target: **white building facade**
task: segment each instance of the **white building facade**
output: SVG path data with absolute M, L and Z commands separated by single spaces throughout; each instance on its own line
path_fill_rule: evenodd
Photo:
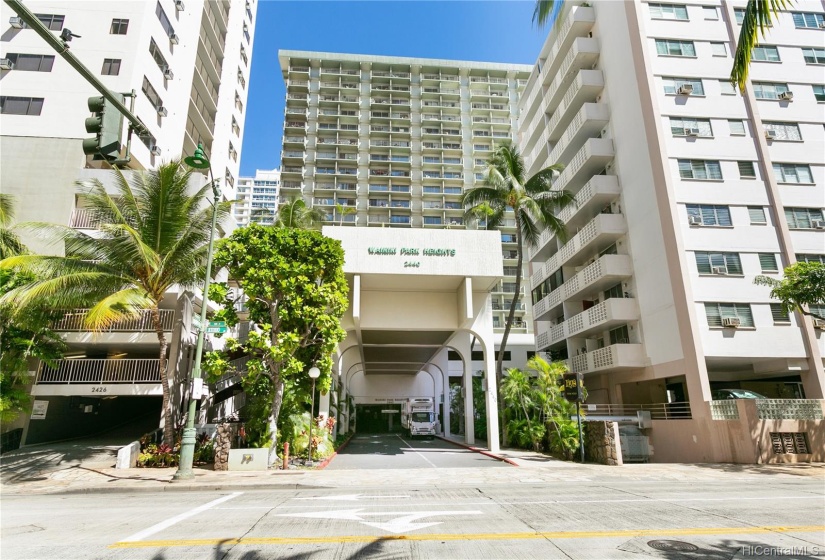
M 240 177 L 237 184 L 237 201 L 233 206 L 233 215 L 238 226 L 243 226 L 253 222 L 272 226 L 277 212 L 280 187 L 280 170 L 256 170 L 255 177 Z
M 719 422 L 732 403 L 715 404 L 714 390 L 749 389 L 776 399 L 793 399 L 809 412 L 779 418 L 758 408 L 760 423 L 780 418 L 822 418 L 824 327 L 801 314 L 784 315 L 769 295 L 769 288 L 753 284 L 757 274 L 779 278 L 784 267 L 799 260 L 825 260 L 825 110 L 824 23 L 821 3 L 801 1 L 782 13 L 754 53 L 748 89 L 741 96 L 728 81 L 745 1 L 663 3 L 627 2 L 570 3 L 545 44 L 519 104 L 519 142 L 530 173 L 554 162 L 567 166 L 556 185 L 575 194 L 577 203 L 561 213 L 570 234 L 566 243 L 546 233 L 530 256 L 532 297 L 538 350 L 568 361 L 571 370 L 584 373 L 592 405 L 644 405 L 662 419 L 676 411 L 692 423 L 655 423 L 650 435 L 660 460 L 746 460 L 751 452 L 764 459 L 771 443 L 759 441 L 755 433 L 738 443 L 724 442 L 735 424 Z M 773 434 L 807 432 L 805 425 L 770 429 Z M 734 403 L 728 414 L 744 421 L 744 403 Z

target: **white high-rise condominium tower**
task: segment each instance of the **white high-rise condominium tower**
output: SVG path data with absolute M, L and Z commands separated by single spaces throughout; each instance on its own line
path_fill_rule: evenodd
M 451 229 L 483 228 L 479 223 L 464 223 L 461 194 L 482 181 L 487 160 L 498 141 L 513 139 L 519 97 L 532 67 L 525 65 L 294 51 L 280 51 L 279 56 L 286 87 L 285 125 L 283 134 L 281 200 L 302 196 L 312 206 L 326 210 L 328 223 L 353 226 Z M 493 294 L 493 325 L 500 337 L 515 290 L 516 251 L 514 221 L 510 215 L 502 232 L 505 278 Z M 534 345 L 529 307 L 521 302 L 510 337 L 505 361 L 522 366 Z M 355 210 L 339 216 L 335 204 Z
M 519 142 L 531 173 L 552 162 L 567 165 L 557 184 L 575 194 L 578 203 L 561 212 L 571 237 L 565 242 L 547 234 L 531 253 L 533 310 L 538 350 L 568 361 L 572 370 L 584 373 L 593 415 L 604 405 L 639 405 L 653 412 L 652 440 L 658 460 L 775 460 L 777 456 L 803 453 L 802 447 L 822 444 L 811 423 L 789 421 L 822 418 L 822 401 L 719 401 L 748 389 L 774 399 L 823 399 L 824 324 L 797 313 L 784 314 L 765 287 L 753 284 L 757 274 L 780 278 L 784 267 L 799 260 L 825 261 L 825 109 L 825 42 L 825 17 L 821 3 L 801 0 L 782 13 L 755 50 L 748 89 L 740 95 L 728 81 L 745 1 L 723 1 L 660 3 L 637 1 L 569 5 L 544 46 L 519 105 Z M 739 429 L 748 419 L 751 429 Z
M 71 52 L 112 91 L 122 93 L 135 92 L 134 111 L 152 134 L 132 137 L 130 169 L 151 169 L 165 161 L 191 155 L 202 142 L 225 200 L 234 200 L 241 150 L 254 35 L 257 0 L 167 0 L 102 2 L 26 0 L 25 5 L 57 36 L 67 29 L 77 36 L 68 43 Z M 94 136 L 86 131 L 83 121 L 90 116 L 87 99 L 100 94 L 34 31 L 21 22 L 5 2 L 0 10 L 4 27 L 0 55 L 3 62 L 0 104 L 0 191 L 14 196 L 18 221 L 52 222 L 91 232 L 99 226 L 85 208 L 84 192 L 74 182 L 93 178 L 112 184 L 108 165 L 83 154 L 82 140 Z M 86 310 L 72 310 L 55 327 L 69 346 L 64 358 L 51 366 L 39 365 L 32 392 L 35 401 L 45 401 L 49 412 L 45 418 L 20 418 L 28 444 L 76 437 L 105 430 L 109 425 L 143 417 L 144 426 L 135 425 L 135 437 L 158 426 L 160 406 L 161 387 L 158 366 L 159 342 L 148 311 L 134 320 L 118 323 L 104 333 L 90 333 L 82 320 Z M 200 304 L 200 294 L 188 294 L 177 288 L 170 290 L 161 305 L 160 318 L 169 345 L 169 364 L 174 403 L 178 410 L 184 401 L 194 345 L 191 314 Z M 63 246 L 45 245 L 28 235 L 23 240 L 36 252 L 61 252 Z M 193 173 L 192 185 L 195 189 L 206 181 L 199 173 Z M 122 140 L 125 148 L 127 136 L 125 125 Z M 4 425 L 4 431 L 19 427 Z
M 240 177 L 237 184 L 237 202 L 233 206 L 233 215 L 238 226 L 243 226 L 253 222 L 265 225 L 273 225 L 278 206 L 278 200 L 280 184 L 280 170 L 256 170 L 255 177 Z

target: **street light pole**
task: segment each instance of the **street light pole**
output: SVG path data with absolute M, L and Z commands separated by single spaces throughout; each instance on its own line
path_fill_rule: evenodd
M 309 432 L 308 452 L 307 453 L 308 457 L 306 465 L 312 466 L 312 453 L 311 455 L 312 447 L 312 427 L 314 420 L 315 390 L 315 381 L 320 375 L 320 370 L 314 366 L 309 369 L 308 374 L 312 380 L 312 401 L 310 413 Z
M 199 144 L 195 154 L 183 160 L 187 165 L 196 169 L 208 169 L 213 193 L 213 201 L 212 220 L 207 255 L 206 271 L 202 299 L 200 319 L 195 356 L 186 425 L 182 435 L 180 457 L 178 470 L 173 477 L 174 481 L 189 480 L 194 478 L 193 466 L 196 437 L 195 418 L 197 402 L 193 394 L 196 384 L 201 378 L 201 365 L 205 332 L 207 325 L 208 292 L 210 283 L 214 243 L 217 221 L 217 209 L 220 198 L 220 192 L 214 179 L 210 163 L 203 151 L 203 146 Z

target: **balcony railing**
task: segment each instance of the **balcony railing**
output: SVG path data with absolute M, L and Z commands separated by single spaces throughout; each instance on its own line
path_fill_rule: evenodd
M 117 322 L 101 332 L 155 332 L 155 329 L 150 310 L 143 310 L 138 317 Z M 76 309 L 67 314 L 59 321 L 54 325 L 53 330 L 60 332 L 85 332 L 90 330 L 84 325 L 84 318 L 90 309 Z M 161 326 L 164 331 L 171 331 L 174 324 L 174 310 L 166 309 L 159 310 Z
M 97 384 L 108 383 L 160 383 L 159 359 L 65 359 L 58 361 L 54 368 L 43 363 L 38 373 L 37 383 L 93 383 Z
M 691 419 L 690 402 L 674 402 L 672 403 L 628 404 L 587 404 L 582 407 L 584 414 L 591 417 L 600 416 L 632 418 L 637 417 L 637 412 L 644 411 L 650 412 L 651 418 L 655 420 L 678 419 Z
M 755 399 L 751 402 L 755 404 L 757 420 L 823 420 L 823 401 L 815 399 Z M 734 400 L 715 400 L 710 402 L 711 417 L 715 420 L 740 420 L 738 401 Z

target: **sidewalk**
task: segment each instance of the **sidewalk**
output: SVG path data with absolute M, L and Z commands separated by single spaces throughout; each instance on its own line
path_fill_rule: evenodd
M 497 459 L 519 467 L 554 468 L 581 468 L 582 465 L 575 463 L 560 460 L 546 454 L 527 450 L 511 448 L 500 449 L 498 453 L 491 453 L 485 445 L 479 444 L 470 445 L 465 443 L 463 437 L 459 435 L 450 434 L 449 436 L 436 436 L 441 439 L 452 443 Z

